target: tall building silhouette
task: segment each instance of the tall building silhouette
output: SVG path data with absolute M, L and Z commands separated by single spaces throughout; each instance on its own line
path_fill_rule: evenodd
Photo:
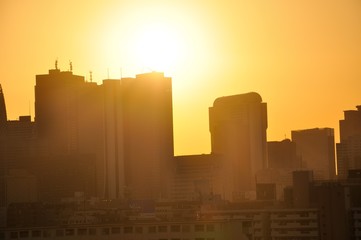
M 104 122 L 104 168 L 105 172 L 104 181 L 104 197 L 108 199 L 116 199 L 124 197 L 125 189 L 124 151 L 124 141 L 123 110 L 122 101 L 121 84 L 120 80 L 112 80 L 108 79 L 103 81 L 101 87 L 103 92 Z
M 340 143 L 336 144 L 337 150 L 337 157 L 338 177 L 341 179 L 347 179 L 349 170 L 361 169 L 361 106 L 356 106 L 358 110 L 350 110 L 344 111 L 344 119 L 339 121 L 340 131 Z
M 256 173 L 266 167 L 267 163 L 266 149 L 267 145 L 266 137 L 267 123 L 267 104 L 262 102 L 261 96 L 258 93 L 252 92 L 244 94 L 217 98 L 214 102 L 213 107 L 209 107 L 209 119 L 211 139 L 212 154 L 222 155 L 221 174 L 222 192 L 225 199 L 235 201 L 250 198 L 255 198 L 256 182 Z
M 98 197 L 109 199 L 129 198 L 146 199 L 169 198 L 173 153 L 172 83 L 170 78 L 164 77 L 163 73 L 155 72 L 137 75 L 135 78 L 109 79 L 104 80 L 102 86 L 92 82 L 85 82 L 84 77 L 75 75 L 70 71 L 63 72 L 57 69 L 49 70 L 49 74 L 36 75 L 35 98 L 35 117 L 39 138 L 42 144 L 48 148 L 49 154 L 54 160 L 59 159 L 58 155 L 68 155 L 69 159 L 85 156 L 89 156 L 89 164 L 95 164 L 96 191 Z
M 268 166 L 269 168 L 278 169 L 292 169 L 301 168 L 301 162 L 299 157 L 297 157 L 296 150 L 296 143 L 292 141 L 289 139 L 285 139 L 281 141 L 271 141 L 267 142 L 268 160 Z
M 7 118 L 7 114 L 5 102 L 5 99 L 3 91 L 1 84 L 0 85 L 0 125 L 1 129 L 0 134 L 5 130 L 3 129 L 6 124 Z
M 103 140 L 103 113 L 102 96 L 96 83 L 85 82 L 84 77 L 75 75 L 70 71 L 61 71 L 57 68 L 51 69 L 48 74 L 37 75 L 35 89 L 35 118 L 38 140 L 44 152 L 41 160 L 39 174 L 41 181 L 40 195 L 46 199 L 53 200 L 62 197 L 71 197 L 74 191 L 85 191 L 89 194 L 101 196 L 104 191 L 104 169 L 103 148 L 102 139 L 99 143 L 99 135 Z M 54 172 L 54 176 L 47 174 L 50 167 Z M 92 184 L 94 189 L 90 189 L 89 184 Z
M 6 137 L 7 115 L 5 101 L 3 90 L 1 84 L 0 87 L 0 206 L 4 206 L 6 201 L 5 196 L 5 190 L 6 192 L 5 183 L 5 176 L 7 167 L 6 150 L 7 149 L 6 144 L 7 144 Z
M 319 180 L 328 180 L 335 179 L 336 175 L 335 158 L 335 150 L 334 133 L 334 129 L 330 128 L 316 128 L 312 129 L 307 129 L 303 130 L 291 131 L 292 141 L 296 143 L 296 149 L 298 157 L 301 158 L 302 167 L 313 171 L 313 175 L 314 179 Z
M 170 191 L 170 180 L 172 169 L 174 151 L 173 140 L 172 90 L 172 83 L 171 78 L 165 77 L 163 73 L 153 72 L 150 73 L 140 74 L 133 78 L 125 78 L 121 80 L 122 89 L 124 136 L 125 179 L 127 184 L 126 188 L 129 195 L 137 199 L 151 199 L 168 198 Z

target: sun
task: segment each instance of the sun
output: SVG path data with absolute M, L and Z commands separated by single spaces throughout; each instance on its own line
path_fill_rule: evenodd
M 141 65 L 146 70 L 169 72 L 173 71 L 176 66 L 181 63 L 182 54 L 185 50 L 180 37 L 177 33 L 175 29 L 163 24 L 157 23 L 159 24 L 149 24 L 137 30 L 137 32 L 135 35 L 134 46 L 133 44 L 135 57 Z

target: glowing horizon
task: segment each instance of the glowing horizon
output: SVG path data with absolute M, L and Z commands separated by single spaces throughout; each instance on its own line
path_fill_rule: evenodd
M 126 77 L 153 70 L 160 71 L 173 78 L 173 104 L 175 148 L 176 155 L 187 154 L 208 153 L 210 149 L 210 137 L 208 127 L 208 109 L 217 97 L 232 95 L 254 91 L 259 93 L 268 106 L 268 140 L 281 140 L 285 137 L 290 137 L 290 131 L 318 127 L 330 127 L 335 129 L 336 141 L 338 134 L 338 121 L 342 119 L 344 110 L 353 109 L 361 103 L 361 97 L 357 89 L 361 88 L 361 20 L 361 4 L 356 1 L 331 2 L 324 0 L 313 2 L 299 2 L 280 0 L 270 2 L 258 1 L 251 2 L 241 1 L 176 1 L 168 2 L 163 0 L 139 1 L 114 1 L 90 2 L 85 5 L 68 1 L 58 2 L 35 0 L 15 1 L 5 0 L 0 3 L 0 33 L 3 37 L 0 49 L 2 53 L 0 73 L 9 119 L 15 119 L 20 115 L 34 114 L 34 95 L 35 75 L 45 73 L 54 66 L 54 60 L 59 59 L 59 69 L 67 70 L 69 60 L 73 62 L 73 73 L 89 78 L 89 71 L 93 71 L 93 81 L 100 81 L 108 76 L 112 78 Z

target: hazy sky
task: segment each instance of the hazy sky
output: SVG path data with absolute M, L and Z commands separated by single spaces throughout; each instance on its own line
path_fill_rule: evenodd
M 338 140 L 338 121 L 343 118 L 343 111 L 354 108 L 361 103 L 361 0 L 261 0 L 243 1 L 177 0 L 167 1 L 155 0 L 103 1 L 0 0 L 0 82 L 3 86 L 9 119 L 17 119 L 19 115 L 34 115 L 34 96 L 35 74 L 46 74 L 58 58 L 60 70 L 69 70 L 69 61 L 73 61 L 73 74 L 89 77 L 89 71 L 93 71 L 93 80 L 99 83 L 109 74 L 110 78 L 132 77 L 136 74 L 153 70 L 165 71 L 165 75 L 173 78 L 173 91 L 175 150 L 176 155 L 185 154 L 210 153 L 210 137 L 208 127 L 208 109 L 217 97 L 257 91 L 268 105 L 268 140 L 281 140 L 293 130 L 320 127 L 333 127 Z

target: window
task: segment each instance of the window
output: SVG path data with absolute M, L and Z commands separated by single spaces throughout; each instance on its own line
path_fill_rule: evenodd
M 149 226 L 148 228 L 148 232 L 151 233 L 156 233 L 156 226 Z
M 32 237 L 41 237 L 41 231 L 39 230 L 36 230 L 32 231 Z
M 131 226 L 128 226 L 124 227 L 124 232 L 125 234 L 132 233 L 133 233 L 133 227 Z
M 29 236 L 29 232 L 27 231 L 20 231 L 19 236 L 20 234 L 20 238 L 28 238 Z
M 138 233 L 143 233 L 143 228 L 140 226 L 136 226 L 135 228 L 135 232 Z
M 111 233 L 114 234 L 120 234 L 120 227 L 114 227 L 111 229 Z
M 51 237 L 51 231 L 49 230 L 43 230 L 43 237 L 44 237 L 46 238 Z
M 110 231 L 109 232 L 109 228 L 102 228 L 101 234 L 104 235 L 109 235 Z
M 203 232 L 204 230 L 204 225 L 196 224 L 194 227 L 195 232 Z
M 17 239 L 18 237 L 18 232 L 11 232 L 10 234 L 10 238 L 13 239 Z
M 171 232 L 180 232 L 180 225 L 171 225 Z
M 190 225 L 183 225 L 182 228 L 182 232 L 190 232 Z
M 89 228 L 88 232 L 89 230 L 89 235 L 93 235 L 93 236 L 97 234 L 97 229 L 95 228 Z
M 309 216 L 308 212 L 303 212 L 305 213 L 301 213 L 300 216 L 301 217 L 309 217 Z
M 64 232 L 63 229 L 56 229 L 55 234 L 57 237 L 60 237 L 64 236 Z
M 65 236 L 70 236 L 74 235 L 74 229 L 65 229 Z
M 78 229 L 78 235 L 85 236 L 83 235 L 87 235 L 87 229 L 85 228 L 80 228 L 82 229 Z
M 212 224 L 207 224 L 206 228 L 207 232 L 211 232 L 215 231 L 215 226 Z
M 163 232 L 161 233 L 167 232 L 167 226 L 158 226 L 158 232 Z

